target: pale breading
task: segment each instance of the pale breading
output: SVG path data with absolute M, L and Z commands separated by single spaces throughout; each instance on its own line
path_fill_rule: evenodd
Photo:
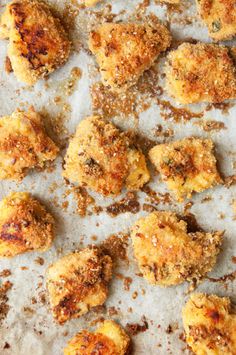
M 136 190 L 142 187 L 150 178 L 146 163 L 145 158 L 141 151 L 133 145 L 127 134 L 123 133 L 111 123 L 98 116 L 93 116 L 85 119 L 79 124 L 74 137 L 71 140 L 66 155 L 63 176 L 70 181 L 79 183 L 81 185 L 86 186 L 106 196 L 111 194 L 116 195 L 120 193 L 122 188 L 126 185 L 127 189 Z
M 85 0 L 85 6 L 87 7 L 91 7 L 95 5 L 99 2 L 101 1 L 99 0 Z
M 31 108 L 28 112 L 16 110 L 11 116 L 7 116 L 0 118 L 0 179 L 11 179 L 20 181 L 27 173 L 29 169 L 36 167 L 43 167 L 46 161 L 53 161 L 56 157 L 59 150 L 52 140 L 47 135 L 44 130 L 41 120 L 41 116 Z
M 161 174 L 162 180 L 166 182 L 168 187 L 174 194 L 178 201 L 183 201 L 186 197 L 190 198 L 193 192 L 201 192 L 223 182 L 217 170 L 216 159 L 214 155 L 214 145 L 212 141 L 213 140 L 190 137 L 177 141 L 158 145 L 151 149 L 149 153 L 150 159 L 160 174 Z
M 172 4 L 175 5 L 180 3 L 180 0 L 158 0 L 162 3 Z
M 61 325 L 70 319 L 79 317 L 88 312 L 93 307 L 101 305 L 106 301 L 108 294 L 108 284 L 112 276 L 112 261 L 110 257 L 102 252 L 99 248 L 93 247 L 89 247 L 82 250 L 65 256 L 53 263 L 47 270 L 47 286 L 51 307 L 54 317 Z
M 167 91 L 178 103 L 187 104 L 203 102 L 220 103 L 226 100 L 236 98 L 236 70 L 234 60 L 229 48 L 213 44 L 209 44 L 197 43 L 198 44 L 182 43 L 177 49 L 169 52 L 168 59 L 165 71 L 166 75 L 166 87 Z
M 183 309 L 183 320 L 187 343 L 196 355 L 236 355 L 236 310 L 234 305 L 230 301 L 229 297 L 219 297 L 215 295 L 208 295 L 201 293 L 195 293 L 190 296 L 190 298 Z
M 12 68 L 18 80 L 30 85 L 34 85 L 38 79 L 46 76 L 65 63 L 69 57 L 70 49 L 70 42 L 64 29 L 59 19 L 53 16 L 50 8 L 45 2 L 38 0 L 14 0 L 7 5 L 5 12 L 2 16 L 0 24 L 0 38 L 5 38 L 9 39 L 8 52 L 8 56 L 10 60 Z
M 212 39 L 216 41 L 227 40 L 233 38 L 236 34 L 236 9 L 234 0 L 196 0 L 197 5 L 199 14 L 201 18 L 206 25 L 208 29 L 209 35 Z
M 156 211 L 145 217 L 138 220 L 131 229 L 131 235 L 135 258 L 136 258 L 141 272 L 148 282 L 154 285 L 165 286 L 170 286 L 179 284 L 188 281 L 198 282 L 212 269 L 216 262 L 216 258 L 220 250 L 220 246 L 222 242 L 222 232 L 205 233 L 198 231 L 189 233 L 187 227 L 187 223 L 173 212 Z
M 97 353 L 98 350 L 100 355 L 125 355 L 128 353 L 130 342 L 130 338 L 122 328 L 122 327 L 115 322 L 111 320 L 104 320 L 102 325 L 98 327 L 94 333 L 88 332 L 87 330 L 83 330 L 70 340 L 67 346 L 64 350 L 64 355 L 89 355 Z
M 170 33 L 164 25 L 160 23 L 154 25 L 129 23 L 106 23 L 101 25 L 95 30 L 91 32 L 89 42 L 89 48 L 96 57 L 101 73 L 103 84 L 110 87 L 115 91 L 121 91 L 125 90 L 136 83 L 145 70 L 149 69 L 154 63 L 158 56 L 170 46 L 171 40 Z
M 13 257 L 19 254 L 32 251 L 46 251 L 51 246 L 54 236 L 54 232 L 53 228 L 54 224 L 54 220 L 50 213 L 47 212 L 44 206 L 27 192 L 13 192 L 0 202 L 0 257 Z

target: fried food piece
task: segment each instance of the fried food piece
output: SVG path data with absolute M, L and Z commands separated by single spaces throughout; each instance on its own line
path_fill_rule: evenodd
M 93 307 L 101 305 L 105 302 L 108 294 L 108 284 L 112 276 L 112 261 L 110 256 L 104 254 L 99 248 L 93 247 L 89 247 L 78 252 L 72 253 L 63 257 L 51 265 L 47 272 L 47 285 L 52 311 L 55 318 L 61 325 L 70 319 L 79 317 L 88 312 Z
M 32 251 L 46 251 L 51 246 L 54 235 L 53 227 L 54 223 L 53 217 L 46 210 L 42 204 L 26 192 L 15 192 L 4 198 L 0 203 L 0 257 L 13 257 L 19 254 Z
M 53 161 L 56 157 L 59 150 L 52 140 L 46 135 L 42 124 L 40 115 L 31 108 L 28 112 L 20 111 L 15 111 L 11 116 L 7 116 L 0 118 L 0 179 L 11 179 L 21 181 L 29 169 L 36 167 L 43 167 L 46 161 Z
M 120 193 L 124 183 L 128 189 L 136 190 L 142 187 L 150 178 L 146 163 L 145 158 L 141 151 L 133 145 L 127 134 L 121 132 L 111 123 L 97 116 L 85 118 L 79 125 L 74 137 L 70 142 L 66 156 L 63 176 L 72 182 L 77 182 L 92 189 L 106 196 L 111 194 L 116 195 Z
M 236 34 L 236 15 L 235 0 L 196 0 L 197 5 L 199 14 L 201 18 L 206 25 L 208 29 L 210 37 L 216 41 L 225 40 L 233 38 Z
M 168 56 L 168 63 L 166 67 L 166 85 L 168 93 L 175 98 L 177 102 L 184 104 L 196 103 L 203 102 L 220 103 L 226 100 L 236 98 L 236 71 L 233 58 L 229 48 L 222 46 L 211 44 L 196 43 L 198 44 L 182 43 L 177 49 L 170 52 Z
M 96 30 L 91 32 L 89 42 L 89 48 L 96 57 L 102 77 L 103 84 L 110 87 L 115 91 L 121 91 L 125 90 L 136 83 L 145 70 L 149 69 L 153 65 L 159 54 L 167 49 L 171 42 L 171 37 L 169 32 L 165 26 L 159 23 L 152 26 L 148 24 L 120 23 L 118 24 L 110 23 L 105 23 L 97 28 Z
M 111 320 L 105 320 L 99 328 L 93 333 L 91 333 L 86 330 L 80 332 L 69 342 L 67 347 L 64 350 L 64 355 L 90 355 L 99 351 L 99 355 L 126 355 L 129 348 L 130 342 L 130 338 L 121 327 L 121 326 Z
M 213 142 L 209 139 L 203 139 L 192 137 L 170 143 L 157 145 L 149 151 L 149 156 L 152 162 L 160 173 L 162 178 L 167 184 L 168 188 L 173 191 L 178 201 L 182 201 L 186 197 L 190 198 L 193 192 L 201 192 L 222 182 L 216 166 L 216 159 L 213 152 L 214 148 Z
M 8 54 L 12 68 L 18 80 L 30 85 L 34 85 L 38 79 L 46 76 L 65 63 L 69 57 L 70 49 L 70 43 L 63 27 L 59 19 L 53 16 L 49 6 L 44 2 L 36 0 L 14 0 L 7 5 L 5 12 L 2 16 L 0 24 L 0 38 L 5 38 L 9 39 Z
M 230 303 L 230 299 L 226 297 L 219 297 L 215 295 L 208 295 L 200 293 L 196 293 L 192 295 L 183 309 L 183 321 L 186 334 L 186 341 L 196 355 L 236 355 L 236 316 L 235 307 Z
M 199 231 L 188 233 L 187 224 L 184 220 L 178 217 L 175 213 L 158 211 L 150 214 L 146 217 L 138 220 L 131 229 L 131 236 L 134 250 L 134 254 L 138 262 L 140 270 L 145 278 L 152 284 L 162 286 L 170 286 L 179 284 L 185 281 L 199 281 L 212 269 L 216 262 L 216 258 L 220 250 L 220 246 L 222 242 L 222 232 L 205 233 Z

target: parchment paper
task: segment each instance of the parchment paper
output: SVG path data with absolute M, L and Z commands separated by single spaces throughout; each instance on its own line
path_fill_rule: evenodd
M 51 172 L 32 172 L 19 184 L 4 181 L 0 183 L 0 199 L 12 191 L 30 191 L 44 203 L 56 218 L 56 238 L 51 249 L 44 254 L 32 253 L 21 255 L 12 259 L 0 261 L 0 270 L 10 269 L 13 274 L 6 279 L 1 278 L 1 282 L 8 280 L 14 284 L 8 293 L 10 309 L 6 318 L 0 326 L 0 354 L 7 355 L 59 355 L 69 339 L 81 329 L 90 327 L 91 321 L 105 314 L 91 313 L 79 319 L 70 321 L 62 326 L 57 325 L 53 320 L 47 301 L 44 276 L 49 264 L 68 252 L 92 243 L 98 244 L 107 238 L 110 233 L 126 232 L 136 219 L 148 213 L 142 210 L 136 215 L 128 213 L 112 218 L 104 212 L 97 216 L 93 214 L 84 218 L 75 213 L 76 203 L 71 195 L 63 199 L 66 189 L 61 176 L 61 167 L 64 150 L 56 161 L 56 169 Z M 76 20 L 76 26 L 72 31 L 74 44 L 77 50 L 73 52 L 67 64 L 57 71 L 46 81 L 40 81 L 32 88 L 28 88 L 18 82 L 13 74 L 7 75 L 4 69 L 4 62 L 6 55 L 7 41 L 0 41 L 0 117 L 9 114 L 18 107 L 26 108 L 32 105 L 38 110 L 48 114 L 53 120 L 63 108 L 64 103 L 70 103 L 72 112 L 66 114 L 65 126 L 72 134 L 80 120 L 92 113 L 89 87 L 93 80 L 90 73 L 96 66 L 94 58 L 87 53 L 86 42 L 90 14 L 81 11 Z M 128 323 L 140 323 L 144 314 L 149 324 L 148 330 L 133 337 L 135 354 L 187 354 L 186 346 L 180 339 L 182 332 L 181 310 L 187 298 L 188 285 L 184 284 L 177 287 L 163 288 L 150 286 L 143 278 L 136 275 L 139 271 L 133 257 L 131 248 L 129 248 L 129 264 L 121 261 L 114 271 L 133 278 L 129 291 L 124 291 L 122 278 L 114 277 L 111 283 L 110 292 L 105 307 L 115 307 L 119 312 L 112 317 L 124 326 Z M 233 271 L 236 267 L 232 262 L 232 256 L 236 256 L 236 223 L 233 219 L 233 213 L 231 202 L 236 196 L 236 188 L 220 186 L 204 193 L 197 194 L 191 199 L 194 203 L 191 212 L 195 214 L 197 221 L 206 231 L 214 230 L 225 230 L 225 241 L 216 266 L 210 276 L 217 278 Z M 234 174 L 233 164 L 236 159 L 236 108 L 232 107 L 227 115 L 223 115 L 222 111 L 213 109 L 205 113 L 204 119 L 212 119 L 225 122 L 226 129 L 218 132 L 206 133 L 192 121 L 177 123 L 162 120 L 158 106 L 154 104 L 149 108 L 140 114 L 138 128 L 147 138 L 153 138 L 153 129 L 160 123 L 166 128 L 173 128 L 175 133 L 173 139 L 177 139 L 192 135 L 203 137 L 211 137 L 215 143 L 221 172 L 225 175 Z M 157 5 L 152 2 L 147 12 L 153 12 L 164 20 L 171 19 L 170 26 L 173 35 L 176 39 L 193 38 L 210 43 L 205 27 L 196 19 L 190 24 L 182 24 L 175 20 L 196 14 L 194 1 L 183 1 L 186 13 L 174 14 L 170 19 L 166 7 Z M 70 97 L 64 97 L 62 105 L 54 104 L 54 98 L 62 95 L 60 90 L 63 80 L 68 78 L 73 67 L 80 67 L 83 76 L 78 82 L 77 88 Z M 225 284 L 204 281 L 197 290 L 229 297 L 236 302 L 235 289 L 236 283 L 229 282 Z M 133 14 L 139 1 L 108 0 L 97 7 L 98 11 L 108 3 L 112 3 L 112 12 L 117 13 L 122 9 L 126 10 L 125 15 L 120 15 L 120 19 L 126 19 Z M 166 186 L 156 176 L 149 185 L 157 191 L 167 192 Z M 185 204 L 176 204 L 171 206 L 165 205 L 158 208 L 170 209 L 182 213 Z M 131 118 L 115 120 L 124 127 L 132 127 L 135 119 Z M 108 205 L 112 200 L 103 198 L 93 193 L 98 205 Z M 53 1 L 60 11 L 70 3 L 65 1 Z M 190 109 L 200 111 L 207 105 L 194 105 Z M 34 261 L 39 256 L 43 257 L 45 265 L 40 265 Z M 69 208 L 65 211 L 60 205 L 65 201 L 69 201 Z M 200 200 L 209 195 L 213 198 L 202 204 Z M 170 335 L 166 330 L 170 324 L 174 330 Z M 140 201 L 144 200 L 144 194 L 139 192 Z M 133 299 L 132 294 L 138 292 L 137 298 Z M 165 58 L 159 62 L 162 69 Z M 92 238 L 95 234 L 98 238 L 95 243 Z M 166 97 L 175 106 L 174 101 Z M 2 6 L 8 1 L 1 1 Z M 1 14 L 5 7 L 0 7 Z M 44 300 L 46 294 L 46 304 Z

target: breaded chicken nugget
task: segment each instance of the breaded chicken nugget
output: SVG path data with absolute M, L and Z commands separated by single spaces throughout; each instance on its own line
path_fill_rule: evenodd
M 99 355 L 126 355 L 129 348 L 130 342 L 130 338 L 121 327 L 121 326 L 111 320 L 105 320 L 101 326 L 93 333 L 91 333 L 86 330 L 80 332 L 69 342 L 67 347 L 64 350 L 64 355 L 86 355 L 97 354 L 99 351 Z
M 236 316 L 235 307 L 230 303 L 230 299 L 226 297 L 221 298 L 215 295 L 208 295 L 200 293 L 194 293 L 190 298 L 183 309 L 183 321 L 186 334 L 186 341 L 196 355 L 236 355 Z
M 112 260 L 108 255 L 104 255 L 100 249 L 95 247 L 89 247 L 78 252 L 72 253 L 63 257 L 54 263 L 48 268 L 47 275 L 47 287 L 49 294 L 50 302 L 53 314 L 56 320 L 61 324 L 72 318 L 77 318 L 86 313 L 93 307 L 101 305 L 105 302 L 108 294 L 108 284 L 112 276 Z
M 6 10 L 1 19 L 0 26 L 0 38 L 9 38 L 8 55 L 12 68 L 17 78 L 24 83 L 31 85 L 35 84 L 37 80 L 48 75 L 67 61 L 70 51 L 70 43 L 63 27 L 58 18 L 54 17 L 48 5 L 42 1 L 38 0 L 14 0 L 8 4 Z
M 92 189 L 106 196 L 112 194 L 116 195 L 120 193 L 123 185 L 132 190 L 136 190 L 142 187 L 150 178 L 146 163 L 145 158 L 141 151 L 132 145 L 132 143 L 126 134 L 123 133 L 112 124 L 97 116 L 93 116 L 85 119 L 79 124 L 74 137 L 70 142 L 65 159 L 65 163 L 63 176 L 72 182 L 77 182 Z
M 198 231 L 193 233 L 188 233 L 187 224 L 184 220 L 179 218 L 175 213 L 158 211 L 150 214 L 146 217 L 138 220 L 131 229 L 131 236 L 134 250 L 134 254 L 138 262 L 140 270 L 145 278 L 152 284 L 162 286 L 167 286 L 176 285 L 186 281 L 192 281 L 196 282 L 202 279 L 212 269 L 216 262 L 216 258 L 220 250 L 220 246 L 222 242 L 222 233 L 218 232 L 210 233 L 206 233 Z
M 177 102 L 184 104 L 196 103 L 203 102 L 220 103 L 226 100 L 236 98 L 236 68 L 229 48 L 222 46 L 211 44 L 196 43 L 198 44 L 182 43 L 177 49 L 170 52 L 168 56 L 168 63 L 166 66 L 166 85 L 168 93 L 175 98 Z
M 190 198 L 193 192 L 201 192 L 222 182 L 216 166 L 216 159 L 214 155 L 214 147 L 213 142 L 209 139 L 203 139 L 191 137 L 171 143 L 161 144 L 156 146 L 150 150 L 149 155 L 152 162 L 160 173 L 162 178 L 167 184 L 168 188 L 173 191 L 178 201 L 182 201 L 186 197 Z
M 104 85 L 109 86 L 115 91 L 121 91 L 125 90 L 136 83 L 143 72 L 151 67 L 161 52 L 165 51 L 169 47 L 171 40 L 170 33 L 164 25 L 160 24 L 151 25 L 147 24 L 123 23 L 116 24 L 112 23 L 105 23 L 97 28 L 95 31 L 91 32 L 89 42 L 89 48 L 96 57 L 102 77 Z
M 0 118 L 0 179 L 11 179 L 20 181 L 27 173 L 28 169 L 36 167 L 43 167 L 46 161 L 51 161 L 55 159 L 59 150 L 52 140 L 46 135 L 42 124 L 40 115 L 31 108 L 28 112 L 16 110 L 11 116 L 7 116 Z
M 199 14 L 203 21 L 206 25 L 208 29 L 210 37 L 216 41 L 218 41 L 230 39 L 235 36 L 236 32 L 236 9 L 234 0 L 196 0 L 198 8 Z
M 35 198 L 31 197 L 29 193 L 25 192 L 15 192 L 17 193 L 12 193 L 0 202 L 0 257 L 10 257 L 27 252 L 34 251 L 46 251 L 51 246 L 54 235 L 53 227 L 54 223 L 53 217 L 46 210 Z

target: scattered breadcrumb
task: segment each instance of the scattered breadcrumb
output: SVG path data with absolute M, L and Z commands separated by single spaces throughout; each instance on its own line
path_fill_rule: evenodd
M 134 336 L 140 333 L 141 332 L 145 332 L 149 327 L 148 323 L 144 315 L 141 320 L 142 324 L 135 323 L 133 324 L 127 323 L 126 328 L 127 332 L 131 335 Z

